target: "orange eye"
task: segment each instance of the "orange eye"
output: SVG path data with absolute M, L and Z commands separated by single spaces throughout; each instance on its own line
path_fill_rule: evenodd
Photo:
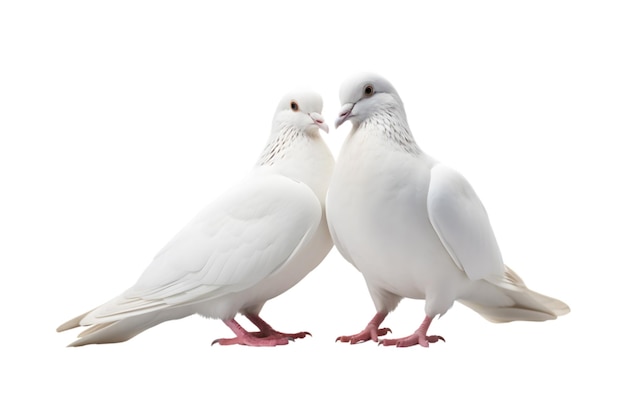
M 290 106 L 291 110 L 293 110 L 295 112 L 299 110 L 299 107 L 296 101 L 291 101 Z
M 374 91 L 374 87 L 371 85 L 366 85 L 363 90 L 364 96 L 368 97 L 372 95 L 373 95 Z

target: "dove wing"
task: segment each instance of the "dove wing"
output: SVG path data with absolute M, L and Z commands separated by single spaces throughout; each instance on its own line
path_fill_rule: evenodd
M 427 207 L 429 219 L 441 241 L 455 263 L 472 280 L 484 279 L 495 280 L 504 276 L 504 266 L 501 254 L 487 215 L 486 211 L 475 192 L 467 180 L 457 172 L 441 164 L 437 164 L 432 168 L 427 201 Z
M 82 320 L 80 324 L 92 324 L 111 321 L 168 307 L 193 303 L 251 287 L 282 267 L 314 234 L 322 217 L 321 204 L 311 189 L 305 184 L 277 175 L 266 175 L 259 178 L 253 178 L 228 193 L 202 211 L 159 252 L 134 286 L 121 295 L 91 312 Z

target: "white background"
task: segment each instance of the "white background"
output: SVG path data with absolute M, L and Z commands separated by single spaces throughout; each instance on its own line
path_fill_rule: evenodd
M 498 415 L 623 415 L 624 241 L 624 142 L 626 138 L 626 16 L 618 1 L 518 1 L 409 2 L 327 1 L 293 2 L 113 1 L 3 2 L 0 8 L 0 235 L 2 415 L 215 415 L 253 413 L 281 415 L 370 415 L 374 413 Z M 333 250 L 323 264 L 294 289 L 267 304 L 263 316 L 280 331 L 310 331 L 314 337 L 274 349 L 210 346 L 214 339 L 232 335 L 221 322 L 192 317 L 158 326 L 123 344 L 67 349 L 76 332 L 56 334 L 58 324 L 105 301 L 130 286 L 169 238 L 206 204 L 250 170 L 268 137 L 271 118 L 279 98 L 294 87 L 309 86 L 324 95 L 326 120 L 332 125 L 339 107 L 337 89 L 345 77 L 365 69 L 387 76 L 403 97 L 414 135 L 422 149 L 462 172 L 472 182 L 488 210 L 506 262 L 524 278 L 530 288 L 567 301 L 573 312 L 553 322 L 495 325 L 459 304 L 430 328 L 448 339 L 429 348 L 383 348 L 371 343 L 354 346 L 333 343 L 337 336 L 360 331 L 375 312 L 361 276 Z M 423 319 L 423 301 L 405 300 L 386 322 L 398 337 L 412 333 Z M 325 136 L 335 154 L 348 130 L 347 124 Z

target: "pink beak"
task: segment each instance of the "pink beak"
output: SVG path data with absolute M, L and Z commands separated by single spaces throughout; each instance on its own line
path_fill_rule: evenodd
M 324 122 L 324 119 L 321 114 L 312 112 L 314 113 L 309 113 L 309 115 L 313 121 L 319 128 L 327 133 L 329 133 L 329 129 L 328 125 Z
M 354 106 L 354 103 L 348 103 L 344 105 L 343 105 L 340 111 L 339 117 L 336 119 L 335 124 L 335 128 L 337 128 L 352 116 L 352 110 Z

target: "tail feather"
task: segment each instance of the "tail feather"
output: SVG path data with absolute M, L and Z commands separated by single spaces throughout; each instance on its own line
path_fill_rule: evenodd
M 557 309 L 553 308 L 551 304 L 545 304 L 535 296 L 546 297 L 540 294 L 528 290 L 527 292 L 515 292 L 511 290 L 503 290 L 509 298 L 513 300 L 513 304 L 504 306 L 487 306 L 465 300 L 458 300 L 463 304 L 480 314 L 489 321 L 499 323 L 515 321 L 543 321 L 556 319 L 559 316 L 569 312 L 569 308 L 563 303 L 554 299 L 550 299 L 560 304 Z
M 495 289 L 510 302 L 503 304 L 488 304 L 484 302 L 479 302 L 468 299 L 458 300 L 463 304 L 471 308 L 489 321 L 498 323 L 516 321 L 543 321 L 555 319 L 570 312 L 570 308 L 560 300 L 538 293 L 527 288 L 522 279 L 510 268 L 506 267 L 505 278 L 502 285 L 490 281 L 491 289 Z
M 79 334 L 77 339 L 68 346 L 75 347 L 91 344 L 102 344 L 123 342 L 154 326 L 166 321 L 178 319 L 185 317 L 194 313 L 188 308 L 183 307 L 172 309 L 152 312 L 126 318 L 116 321 L 95 324 L 88 327 L 83 332 Z M 76 327 L 84 315 L 71 320 L 65 324 L 59 327 L 60 331 Z
M 70 320 L 66 322 L 59 326 L 56 330 L 57 332 L 61 332 L 78 327 L 82 324 L 79 323 L 92 311 L 89 311 Z
M 130 339 L 140 333 L 157 324 L 152 322 L 152 319 L 144 316 L 136 316 L 115 322 L 99 324 L 92 326 L 80 334 L 76 340 L 68 346 L 71 347 L 77 347 L 92 344 L 103 344 L 124 342 Z M 149 315 L 154 316 L 155 312 Z
M 118 322 L 117 320 L 117 322 L 101 323 L 88 326 L 87 326 L 86 330 L 82 331 L 77 337 L 82 338 L 88 335 L 103 329 Z
M 547 308 L 551 310 L 556 316 L 561 316 L 566 314 L 570 312 L 569 306 L 563 302 L 557 299 L 535 292 L 531 290 L 528 290 L 529 294 Z

